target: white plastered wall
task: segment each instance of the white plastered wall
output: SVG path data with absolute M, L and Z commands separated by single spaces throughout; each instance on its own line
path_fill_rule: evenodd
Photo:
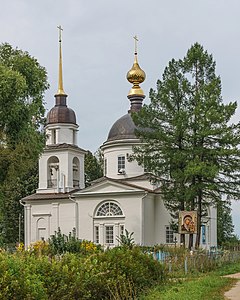
M 39 160 L 39 187 L 36 193 L 42 193 L 65 192 L 73 190 L 73 160 L 76 156 L 79 161 L 80 170 L 79 175 L 79 186 L 81 189 L 85 187 L 84 180 L 84 153 L 77 149 L 67 149 L 61 148 L 63 149 L 55 149 L 51 151 L 47 151 L 45 150 Z M 58 183 L 59 188 L 48 188 L 48 162 L 49 158 L 54 156 L 57 157 L 59 161 L 59 169 L 58 173 L 59 173 L 58 177 L 59 185 Z
M 79 237 L 85 239 L 90 240 L 94 240 L 93 231 L 93 223 L 100 225 L 100 235 L 101 233 L 101 226 L 104 226 L 106 224 L 110 224 L 115 226 L 115 230 L 117 230 L 119 224 L 124 224 L 125 229 L 126 229 L 130 232 L 134 232 L 134 239 L 137 244 L 142 244 L 142 228 L 141 224 L 142 214 L 142 200 L 143 194 L 139 195 L 134 194 L 130 195 L 122 194 L 119 193 L 118 195 L 98 195 L 88 196 L 84 198 L 81 197 L 77 200 L 79 204 Z M 112 201 L 118 204 L 121 208 L 123 212 L 124 216 L 119 218 L 120 217 L 108 218 L 96 217 L 94 214 L 97 208 L 101 204 L 106 201 Z M 100 237 L 100 242 L 104 243 L 102 237 Z M 118 234 L 119 236 L 119 232 L 114 232 Z
M 143 210 L 143 218 L 142 222 L 143 232 L 143 244 L 146 245 L 151 246 L 155 244 L 155 213 L 154 215 L 155 207 L 154 194 L 146 194 L 144 198 L 143 196 L 142 202 Z
M 42 237 L 46 240 L 58 230 L 58 228 L 61 228 L 61 232 L 67 235 L 75 228 L 75 203 L 68 200 L 62 200 L 54 199 L 52 200 L 41 200 L 32 202 L 28 202 L 25 206 L 25 219 L 26 223 L 25 226 L 25 245 L 29 246 L 29 244 L 38 240 Z M 41 236 L 39 236 L 39 231 L 38 222 L 40 218 L 46 221 L 41 223 L 46 227 L 41 229 Z
M 65 143 L 75 145 L 77 145 L 77 137 L 78 125 L 74 124 L 57 123 L 55 124 L 48 124 L 45 129 L 46 135 L 47 136 L 46 145 L 59 144 Z M 53 131 L 55 131 L 55 142 L 53 136 L 53 135 Z
M 107 172 L 105 175 L 110 178 L 120 179 L 133 177 L 141 175 L 145 172 L 144 171 L 143 167 L 139 166 L 137 162 L 135 161 L 128 161 L 128 157 L 133 153 L 132 148 L 134 144 L 138 144 L 140 143 L 135 140 L 122 140 L 118 141 L 114 141 L 105 143 L 101 148 L 102 148 L 104 157 L 107 161 Z M 123 174 L 119 174 L 118 171 L 118 156 L 125 156 L 125 173 Z

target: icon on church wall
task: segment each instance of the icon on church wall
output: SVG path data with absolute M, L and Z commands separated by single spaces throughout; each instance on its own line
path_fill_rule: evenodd
M 182 234 L 193 234 L 197 233 L 197 212 L 195 211 L 180 211 L 179 214 L 179 233 Z

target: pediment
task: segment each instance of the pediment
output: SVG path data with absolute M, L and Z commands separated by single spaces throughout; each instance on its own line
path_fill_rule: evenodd
M 74 195 L 83 195 L 92 194 L 111 193 L 115 193 L 134 192 L 140 192 L 144 189 L 132 187 L 123 183 L 115 182 L 109 179 L 103 179 L 102 181 L 94 183 L 92 186 L 86 188 L 81 190 L 81 191 L 75 193 Z

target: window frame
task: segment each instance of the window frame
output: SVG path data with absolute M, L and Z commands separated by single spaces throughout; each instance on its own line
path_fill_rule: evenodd
M 120 237 L 122 234 L 123 236 L 125 232 L 125 228 L 124 224 L 121 224 L 119 225 L 120 229 Z
M 105 244 L 108 245 L 114 245 L 114 225 L 108 224 L 107 223 L 104 227 L 104 234 Z
M 166 244 L 174 244 L 174 232 L 170 225 L 165 225 L 165 238 Z
M 100 230 L 99 225 L 95 225 L 94 228 L 94 242 L 97 244 L 101 243 L 100 242 Z
M 95 218 L 121 218 L 125 217 L 123 213 L 123 211 L 119 204 L 113 201 L 105 201 L 105 202 L 98 206 L 98 207 L 95 214 Z M 120 212 L 121 213 L 116 213 L 116 212 Z
M 126 160 L 125 155 L 120 155 L 118 156 L 117 165 L 117 169 L 119 174 L 124 174 L 125 172 L 126 164 Z M 120 170 L 124 170 L 124 172 L 120 172 Z

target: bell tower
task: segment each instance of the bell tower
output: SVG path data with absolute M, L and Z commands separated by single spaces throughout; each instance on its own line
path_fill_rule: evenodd
M 86 151 L 78 147 L 77 142 L 77 137 L 78 125 L 76 122 L 76 116 L 74 111 L 67 106 L 67 95 L 64 91 L 63 84 L 62 57 L 62 33 L 63 29 L 59 25 L 59 62 L 58 89 L 55 98 L 55 106 L 48 112 L 45 130 L 46 136 L 46 145 L 43 153 L 39 160 L 39 187 L 36 193 L 65 193 L 76 189 L 80 189 L 84 188 L 84 156 Z

